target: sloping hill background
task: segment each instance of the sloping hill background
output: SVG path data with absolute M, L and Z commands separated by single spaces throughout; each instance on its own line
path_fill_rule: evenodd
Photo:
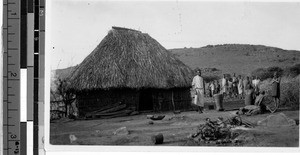
M 172 53 L 176 55 L 179 59 L 193 69 L 198 68 L 215 68 L 221 71 L 216 72 L 220 75 L 223 74 L 231 74 L 233 73 L 245 75 L 249 75 L 254 70 L 258 68 L 265 68 L 273 66 L 283 67 L 291 66 L 295 64 L 300 63 L 300 51 L 290 50 L 284 50 L 279 48 L 260 45 L 236 44 L 226 44 L 222 45 L 209 45 L 204 47 L 198 48 L 189 48 L 171 49 Z
M 216 75 L 220 76 L 223 74 L 230 74 L 234 73 L 244 75 L 249 75 L 254 70 L 258 68 L 265 68 L 275 66 L 281 67 L 282 68 L 294 65 L 300 63 L 300 51 L 292 50 L 284 50 L 279 48 L 260 45 L 236 44 L 225 44 L 223 45 L 208 45 L 204 47 L 198 48 L 190 48 L 170 49 L 170 51 L 184 63 L 193 69 L 198 68 L 203 68 L 208 71 L 203 74 L 210 75 Z M 56 76 L 63 78 L 67 76 L 75 68 L 74 66 L 63 69 L 60 69 L 52 71 L 52 75 L 53 79 Z
M 71 72 L 75 69 L 77 65 L 76 66 L 72 66 L 67 68 L 54 70 L 51 71 L 51 85 L 50 83 L 51 90 L 56 90 L 56 86 L 57 87 L 55 83 L 55 80 L 60 79 L 64 79 L 68 77 Z

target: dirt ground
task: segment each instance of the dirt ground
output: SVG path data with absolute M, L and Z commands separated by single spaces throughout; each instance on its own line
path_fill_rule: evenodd
M 51 130 L 50 143 L 55 145 L 68 145 L 72 144 L 76 145 L 154 145 L 151 140 L 151 136 L 162 133 L 164 137 L 164 143 L 160 145 L 175 146 L 200 146 L 204 144 L 195 143 L 195 142 L 187 137 L 191 134 L 195 133 L 199 124 L 204 124 L 205 117 L 214 120 L 218 117 L 229 118 L 235 111 L 230 111 L 218 112 L 214 110 L 207 110 L 202 115 L 194 111 L 184 112 L 175 115 L 171 112 L 165 113 L 160 113 L 166 117 L 162 120 L 153 121 L 153 124 L 149 124 L 150 119 L 147 119 L 147 115 L 153 114 L 157 116 L 157 113 L 143 113 L 139 115 L 107 119 L 87 120 L 69 120 L 67 119 L 58 121 L 55 123 L 51 123 Z M 283 113 L 290 118 L 296 120 L 297 124 L 296 126 L 282 127 L 273 127 L 255 126 L 254 128 L 242 129 L 238 129 L 239 139 L 243 141 L 237 146 L 282 147 L 299 147 L 299 110 L 296 111 L 280 110 L 273 114 Z M 259 121 L 267 117 L 270 113 L 253 116 L 242 116 L 242 119 L 255 124 Z M 126 127 L 129 133 L 126 135 L 115 135 L 114 132 L 121 127 Z M 75 135 L 76 139 L 75 141 L 71 143 L 69 136 L 71 135 Z M 208 145 L 217 146 L 217 144 L 205 144 L 206 146 Z

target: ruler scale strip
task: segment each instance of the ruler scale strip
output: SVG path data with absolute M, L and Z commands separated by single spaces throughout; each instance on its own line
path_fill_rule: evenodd
M 33 121 L 33 153 L 34 155 L 38 155 L 39 150 L 38 145 L 38 134 L 39 130 L 38 123 L 39 118 L 38 107 L 38 99 L 39 91 L 38 87 L 39 77 L 39 54 L 38 56 L 39 50 L 38 44 L 39 42 L 39 26 L 38 28 L 39 23 L 39 19 L 37 15 L 37 13 L 40 11 L 37 9 L 39 2 L 39 0 L 35 0 L 34 3 L 34 97 L 33 114 L 34 112 Z
M 20 48 L 21 46 L 20 53 L 20 64 L 21 74 L 20 79 L 21 89 L 20 87 L 21 94 L 20 113 L 20 134 L 21 138 L 20 143 L 21 148 L 20 149 L 20 154 L 22 155 L 26 155 L 27 153 L 27 0 L 22 0 L 21 3 L 21 30 L 20 39 L 21 37 Z
M 45 94 L 44 90 L 45 84 L 44 86 L 45 80 L 45 36 L 45 4 L 44 0 L 40 0 L 39 19 L 39 33 L 40 31 L 39 40 L 39 55 L 40 55 L 39 59 L 40 65 L 39 63 L 40 68 L 39 81 L 39 123 L 39 153 L 40 155 L 44 154 L 44 107 L 44 98 Z
M 27 72 L 28 72 L 27 76 L 28 80 L 27 87 L 27 155 L 33 155 L 33 113 L 34 93 L 34 45 L 34 10 L 33 12 L 34 5 L 34 1 L 32 0 L 27 0 L 28 7 L 27 22 Z
M 38 27 L 39 23 L 39 19 L 37 15 L 38 12 L 40 12 L 36 9 L 39 3 L 39 0 L 34 0 L 34 41 L 34 82 L 34 95 L 33 114 L 34 112 L 33 121 L 33 155 L 38 155 L 38 134 L 39 130 L 38 125 L 38 99 L 39 91 L 38 87 L 39 75 L 39 54 L 38 56 L 39 50 L 38 46 L 39 36 Z
M 20 154 L 20 140 L 21 136 L 20 129 L 20 34 L 21 26 L 20 19 L 21 15 L 20 10 L 20 1 L 14 0 L 6 0 L 3 5 L 4 21 L 3 33 L 4 47 L 4 51 L 5 51 L 3 59 L 4 59 L 4 74 L 3 81 L 5 94 L 3 98 L 3 107 L 4 111 L 3 120 L 4 121 L 3 128 L 4 129 L 3 134 L 4 138 L 3 152 L 4 155 L 16 154 Z

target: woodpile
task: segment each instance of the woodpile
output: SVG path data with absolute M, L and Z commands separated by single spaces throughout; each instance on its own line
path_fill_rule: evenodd
M 95 111 L 90 112 L 85 115 L 86 120 L 87 119 L 102 118 L 112 118 L 124 116 L 133 115 L 138 114 L 139 113 L 135 111 L 135 108 L 131 107 L 127 107 L 125 103 L 120 102 L 115 104 L 114 104 L 103 107 L 102 108 Z
M 235 134 L 231 129 L 238 126 L 248 127 L 252 127 L 255 126 L 251 123 L 247 121 L 243 121 L 239 116 L 236 116 L 223 121 L 223 117 L 219 117 L 216 121 L 212 121 L 208 118 L 206 119 L 206 123 L 199 126 L 196 133 L 190 135 L 189 138 L 195 138 L 193 139 L 199 142 L 210 143 L 220 144 L 233 143 L 237 143 L 239 142 L 235 139 L 238 135 Z

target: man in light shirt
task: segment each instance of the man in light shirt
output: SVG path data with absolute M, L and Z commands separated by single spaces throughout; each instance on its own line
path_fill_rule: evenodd
M 221 83 L 222 91 L 222 92 L 224 96 L 227 92 L 227 87 L 228 83 L 225 75 L 224 73 L 223 76 Z
M 258 77 L 257 75 L 253 81 L 253 83 L 254 91 L 255 95 L 259 95 L 259 87 L 260 81 Z
M 211 81 L 209 85 L 210 91 L 211 92 L 210 97 L 214 97 L 213 96 L 215 93 L 215 86 L 214 81 Z
M 258 87 L 260 82 L 260 80 L 257 75 L 253 81 L 253 83 L 254 87 Z
M 203 113 L 204 103 L 205 86 L 203 78 L 201 76 L 201 71 L 199 70 L 196 71 L 197 75 L 193 78 L 192 85 L 192 86 L 195 91 L 195 93 L 194 104 L 198 106 L 198 109 L 199 113 Z

